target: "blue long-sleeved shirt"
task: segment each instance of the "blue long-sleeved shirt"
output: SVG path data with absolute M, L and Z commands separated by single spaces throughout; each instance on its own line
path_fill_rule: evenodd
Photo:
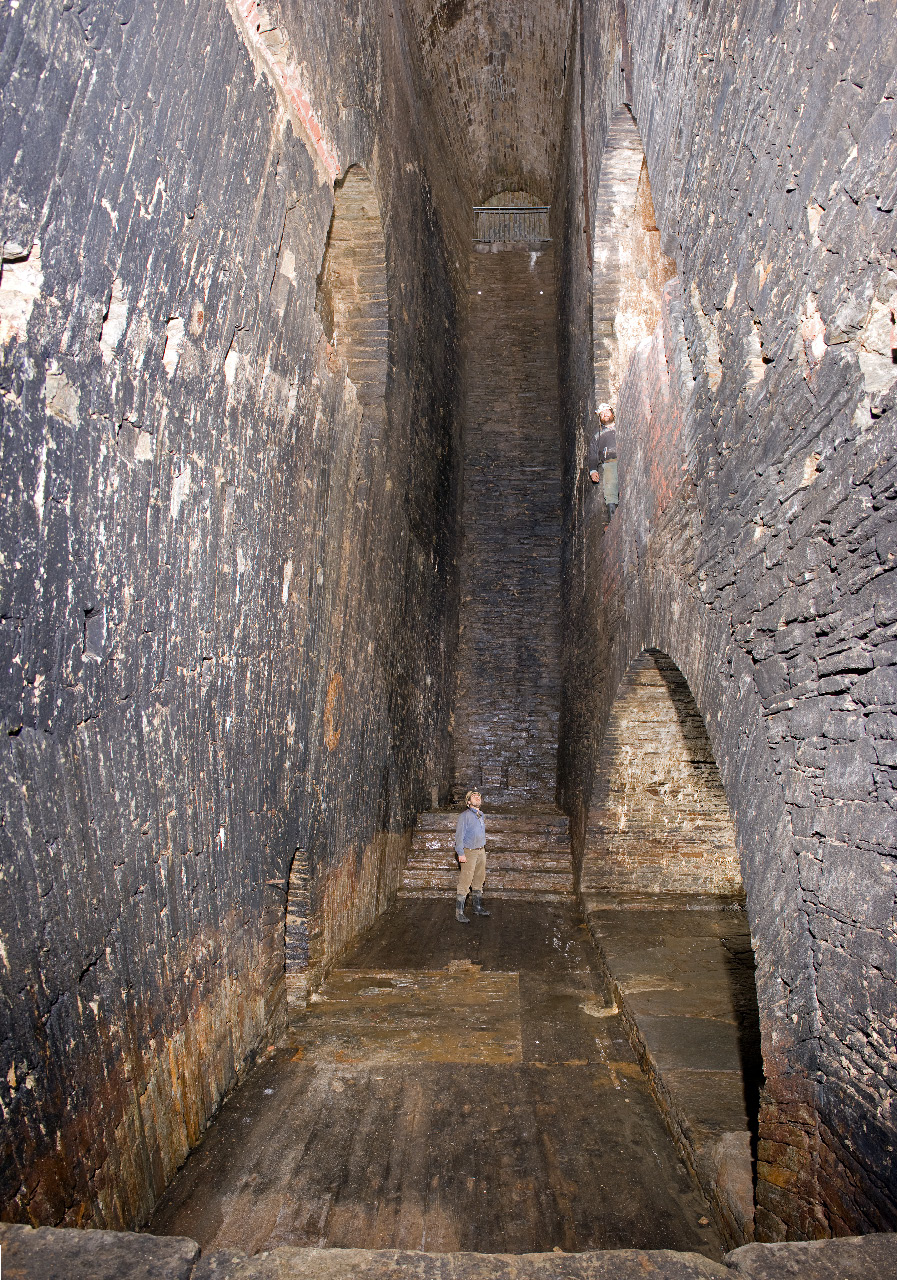
M 481 811 L 468 807 L 458 818 L 455 837 L 455 850 L 459 859 L 466 849 L 473 849 L 484 848 L 486 840 L 485 825 L 485 819 Z

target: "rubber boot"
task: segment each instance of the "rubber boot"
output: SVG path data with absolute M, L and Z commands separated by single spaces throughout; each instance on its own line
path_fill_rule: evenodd
M 478 916 L 487 917 L 491 916 L 491 912 L 486 909 L 482 906 L 482 891 L 472 891 L 472 910 L 474 915 Z
M 456 920 L 461 923 L 470 923 L 469 917 L 464 914 L 465 898 L 459 896 L 456 900 Z

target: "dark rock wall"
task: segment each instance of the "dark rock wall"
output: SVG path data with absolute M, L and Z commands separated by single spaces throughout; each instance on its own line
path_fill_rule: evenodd
M 611 619 L 599 601 L 603 567 L 601 534 L 609 516 L 600 486 L 588 480 L 589 446 L 595 429 L 597 402 L 592 356 L 594 341 L 594 299 L 602 284 L 593 274 L 596 208 L 598 204 L 602 158 L 612 118 L 623 91 L 617 13 L 613 4 L 585 7 L 577 4 L 568 59 L 575 74 L 568 75 L 563 148 L 554 210 L 558 311 L 559 397 L 563 454 L 562 463 L 565 499 L 562 516 L 562 552 L 563 670 L 558 749 L 558 799 L 570 816 L 574 863 L 581 864 L 589 804 L 582 802 L 582 789 L 590 788 L 595 762 L 606 656 L 596 638 L 599 625 Z
M 5 13 L 2 37 L 2 197 L 0 523 L 0 693 L 2 697 L 0 1106 L 3 1110 L 0 1212 L 9 1219 L 119 1227 L 140 1223 L 242 1066 L 283 1016 L 284 882 L 300 848 L 320 964 L 371 920 L 395 881 L 413 813 L 447 777 L 449 678 L 456 623 L 458 284 L 465 270 L 448 202 L 437 219 L 425 171 L 432 131 L 419 118 L 400 25 L 375 2 L 263 12 L 250 1 L 186 6 L 176 0 L 52 5 L 26 2 Z M 358 398 L 313 309 L 333 205 L 333 173 L 358 163 L 372 176 L 384 225 L 390 341 L 381 447 L 366 447 Z
M 644 143 L 662 246 L 678 264 L 654 338 L 638 347 L 620 395 L 617 429 L 621 505 L 605 530 L 605 508 L 584 491 L 580 467 L 587 414 L 585 305 L 572 264 L 562 266 L 571 394 L 565 406 L 568 449 L 567 582 L 570 623 L 562 753 L 565 798 L 581 840 L 598 745 L 619 681 L 643 647 L 667 652 L 686 678 L 705 722 L 735 822 L 754 941 L 767 1088 L 761 1105 L 756 1227 L 759 1239 L 836 1234 L 896 1227 L 892 1056 L 895 1037 L 895 832 L 893 774 L 897 688 L 894 591 L 895 378 L 895 156 L 893 126 L 897 29 L 893 4 L 822 4 L 806 10 L 771 3 L 659 6 L 638 0 L 628 6 L 634 113 Z M 567 263 L 581 262 L 576 139 L 569 141 Z M 594 66 L 605 60 L 609 5 L 584 4 Z M 619 81 L 594 79 L 588 89 L 599 122 L 621 97 Z M 588 126 L 589 177 L 600 165 L 600 128 Z
M 538 251 L 502 246 L 501 251 L 472 253 L 465 408 L 463 526 L 460 578 L 462 630 L 459 637 L 454 722 L 455 799 L 462 802 L 468 788 L 479 787 L 487 807 L 554 805 L 555 798 L 560 672 L 560 577 L 561 445 L 558 424 L 558 392 L 553 249 L 548 244 Z

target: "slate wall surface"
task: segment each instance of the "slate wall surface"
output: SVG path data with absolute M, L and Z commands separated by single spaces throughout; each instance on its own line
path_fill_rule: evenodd
M 685 676 L 706 724 L 736 826 L 754 941 L 767 1085 L 761 1112 L 756 1224 L 759 1239 L 780 1239 L 895 1228 L 895 903 L 894 708 L 897 698 L 895 580 L 895 197 L 894 105 L 897 26 L 893 4 L 822 4 L 806 10 L 771 3 L 657 6 L 640 0 L 627 6 L 627 36 L 633 55 L 631 104 L 643 140 L 663 249 L 676 260 L 679 277 L 667 290 L 658 332 L 638 348 L 621 392 L 617 428 L 621 503 L 611 522 L 581 483 L 587 393 L 584 372 L 566 409 L 570 474 L 566 556 L 571 632 L 567 653 L 562 771 L 575 837 L 582 838 L 598 744 L 620 680 L 639 651 L 648 646 L 669 654 Z M 599 62 L 612 6 L 586 3 L 585 24 Z M 589 88 L 599 122 L 626 92 L 597 78 Z M 568 266 L 567 315 L 582 328 L 588 316 Z M 592 172 L 600 165 L 600 128 L 586 129 Z M 587 353 L 573 337 L 566 348 L 573 373 Z M 568 232 L 569 261 L 581 250 Z M 567 197 L 571 228 L 578 201 Z
M 0 438 L 0 840 L 2 844 L 0 1003 L 0 1214 L 21 1221 L 121 1227 L 139 1224 L 245 1062 L 283 1017 L 284 885 L 297 847 L 308 868 L 309 906 L 332 952 L 380 908 L 411 820 L 448 769 L 448 679 L 456 622 L 457 373 L 457 252 L 448 204 L 438 221 L 425 172 L 429 132 L 421 127 L 400 25 L 373 0 L 317 10 L 285 38 L 289 9 L 171 0 L 25 3 L 2 14 Z M 375 465 L 343 359 L 323 338 L 314 300 L 333 206 L 332 169 L 360 163 L 371 173 L 383 214 L 390 323 L 385 429 Z

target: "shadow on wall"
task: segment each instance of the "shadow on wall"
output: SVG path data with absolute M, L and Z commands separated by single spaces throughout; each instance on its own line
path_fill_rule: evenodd
M 725 952 L 725 961 L 733 1008 L 737 1018 L 738 1050 L 741 1068 L 744 1106 L 750 1132 L 752 1178 L 755 1185 L 759 1132 L 759 1115 L 760 1097 L 764 1082 L 764 1076 L 759 1026 L 759 1010 L 756 983 L 756 961 L 749 934 L 738 935 L 734 934 L 721 938 Z
M 703 721 L 684 678 L 670 658 L 655 649 L 643 652 L 633 663 L 620 685 L 598 755 L 581 872 L 581 892 L 609 894 L 705 894 L 741 900 L 744 893 L 733 825 L 722 783 Z

